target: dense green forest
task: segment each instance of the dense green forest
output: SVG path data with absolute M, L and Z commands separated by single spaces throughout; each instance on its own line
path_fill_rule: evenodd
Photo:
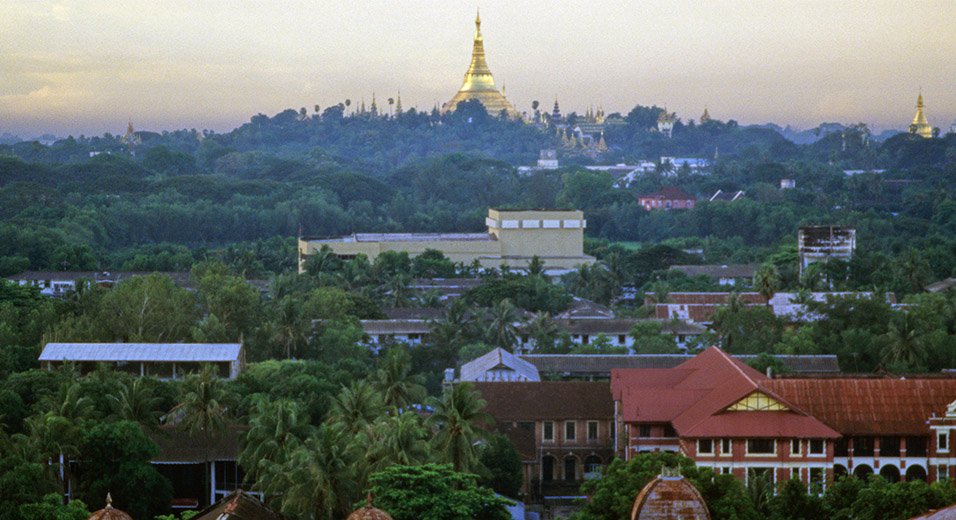
M 712 329 L 690 351 L 715 343 L 732 353 L 836 354 L 845 370 L 915 372 L 956 367 L 956 293 L 924 294 L 925 284 L 956 274 L 956 135 L 925 140 L 905 133 L 877 143 L 862 124 L 849 126 L 808 145 L 795 145 L 768 128 L 741 127 L 734 122 L 678 123 L 670 140 L 650 129 L 662 109 L 638 106 L 606 131 L 607 154 L 565 147 L 554 129 L 495 119 L 473 103 L 448 116 L 410 111 L 393 118 L 345 115 L 344 105 L 258 116 L 231 132 L 137 132 L 135 146 L 118 136 L 72 137 L 47 146 L 29 142 L 0 146 L 0 276 L 27 270 L 92 270 L 191 271 L 189 290 L 161 274 L 130 279 L 109 290 L 83 284 L 63 299 L 45 299 L 36 288 L 0 284 L 0 518 L 85 518 L 86 507 L 97 508 L 107 488 L 128 490 L 116 503 L 141 519 L 168 512 L 169 483 L 147 464 L 157 448 L 148 435 L 171 409 L 179 409 L 180 426 L 247 424 L 239 463 L 280 510 L 296 518 L 342 518 L 370 486 L 392 507 L 395 519 L 443 517 L 443 512 L 401 509 L 402 497 L 431 481 L 469 508 L 469 517 L 502 518 L 486 487 L 514 498 L 521 465 L 511 441 L 483 430 L 482 400 L 465 385 L 441 389 L 441 373 L 498 346 L 511 348 L 521 333 L 531 336 L 542 352 L 611 353 L 615 347 L 599 338 L 586 346 L 574 345 L 552 319 L 577 296 L 613 306 L 628 285 L 663 301 L 669 292 L 720 289 L 715 280 L 666 271 L 673 264 L 745 262 L 763 264 L 749 289 L 766 294 L 790 290 L 807 303 L 807 314 L 783 320 L 764 307 L 746 307 L 734 298 L 717 312 Z M 305 275 L 296 274 L 296 238 L 366 231 L 480 231 L 488 207 L 581 208 L 588 220 L 585 249 L 603 262 L 552 280 L 534 262 L 526 272 L 479 272 L 432 252 L 413 259 L 397 254 L 343 261 L 324 251 L 310 260 Z M 778 496 L 687 467 L 713 501 L 713 518 L 894 518 L 953 501 L 952 488 L 848 479 L 821 497 L 784 486 Z M 36 358 L 45 342 L 241 342 L 251 365 L 236 381 L 225 382 L 206 372 L 175 382 L 131 378 L 106 371 L 39 371 Z M 381 318 L 383 307 L 442 307 L 426 343 L 372 349 L 362 343 L 361 319 Z M 851 261 L 816 264 L 801 277 L 797 269 L 796 230 L 801 224 L 845 224 L 857 228 L 857 252 Z M 611 465 L 607 479 L 588 488 L 596 498 L 580 515 L 610 519 L 623 501 L 606 489 L 637 487 L 659 460 Z M 610 173 L 586 170 L 586 164 L 655 160 L 662 156 L 716 158 L 708 171 L 672 170 L 667 163 L 624 187 Z M 448 305 L 410 288 L 414 277 L 481 276 L 485 283 Z M 699 199 L 694 210 L 646 212 L 636 197 L 675 184 Z M 632 330 L 642 353 L 676 353 L 674 338 L 646 324 Z M 61 457 L 107 470 L 69 475 L 80 503 L 63 507 L 55 493 L 62 492 Z M 541 148 L 558 147 L 563 168 L 521 175 L 515 166 L 533 164 Z M 810 303 L 806 294 L 818 290 L 865 291 L 873 295 Z M 746 190 L 746 198 L 730 203 L 705 201 L 716 190 Z M 639 304 L 614 308 L 622 316 L 647 316 Z M 885 290 L 910 305 L 904 313 L 884 301 Z M 414 411 L 422 405 L 436 412 L 427 420 Z M 253 278 L 268 280 L 265 292 L 247 282 Z M 796 180 L 795 189 L 778 189 L 783 178 Z M 894 507 L 871 511 L 877 498 Z

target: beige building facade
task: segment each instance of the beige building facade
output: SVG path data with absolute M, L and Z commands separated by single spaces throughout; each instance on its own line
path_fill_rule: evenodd
M 352 258 L 364 253 L 372 262 L 380 254 L 386 251 L 406 252 L 413 258 L 428 249 L 437 249 L 453 262 L 470 264 L 477 260 L 483 268 L 497 268 L 504 265 L 514 269 L 525 269 L 533 256 L 541 258 L 548 273 L 567 272 L 579 265 L 593 263 L 595 258 L 583 253 L 583 240 L 586 223 L 583 212 L 576 210 L 505 210 L 489 209 L 486 221 L 487 231 L 482 233 L 360 233 L 329 239 L 316 239 L 301 236 L 298 243 L 299 272 L 304 272 L 304 262 L 324 246 L 330 247 L 335 254 L 343 258 Z

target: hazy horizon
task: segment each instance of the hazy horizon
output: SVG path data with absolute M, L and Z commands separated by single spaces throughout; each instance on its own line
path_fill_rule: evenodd
M 458 89 L 470 58 L 476 4 L 410 0 L 391 7 L 369 2 L 329 5 L 316 2 L 279 1 L 264 5 L 247 1 L 207 4 L 175 0 L 128 5 L 92 0 L 3 5 L 0 14 L 0 130 L 26 138 L 41 135 L 94 135 L 123 133 L 129 118 L 138 130 L 210 129 L 226 133 L 259 112 L 271 116 L 287 108 L 329 106 L 351 98 L 353 109 L 375 94 L 380 110 L 401 91 L 402 107 L 428 110 L 449 100 Z M 698 118 L 706 106 L 712 117 L 748 124 L 772 123 L 806 129 L 824 122 L 868 123 L 875 133 L 888 128 L 905 129 L 915 113 L 915 102 L 921 86 L 929 122 L 945 132 L 956 118 L 956 61 L 951 56 L 956 44 L 956 1 L 907 3 L 890 0 L 840 3 L 812 0 L 798 2 L 673 0 L 631 6 L 607 0 L 572 5 L 533 0 L 517 4 L 498 0 L 480 4 L 487 59 L 496 81 L 519 111 L 529 111 L 533 99 L 549 111 L 556 96 L 565 113 L 603 107 L 605 113 L 628 113 L 636 104 L 665 106 L 685 120 Z

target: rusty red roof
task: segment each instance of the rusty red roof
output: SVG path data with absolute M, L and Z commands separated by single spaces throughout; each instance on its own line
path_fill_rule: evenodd
M 612 370 L 611 387 L 613 397 L 621 402 L 620 415 L 625 422 L 648 423 L 669 422 L 682 437 L 770 437 L 789 436 L 834 438 L 840 435 L 765 384 L 771 379 L 715 347 L 711 348 L 673 369 L 648 369 Z M 727 407 L 755 392 L 761 392 L 783 404 L 789 411 L 774 412 L 764 411 L 728 412 Z
M 925 435 L 929 433 L 927 422 L 933 415 L 940 416 L 945 414 L 947 405 L 956 399 L 956 379 L 926 378 L 887 379 L 857 378 L 776 379 L 765 383 L 774 392 L 797 405 L 844 435 Z

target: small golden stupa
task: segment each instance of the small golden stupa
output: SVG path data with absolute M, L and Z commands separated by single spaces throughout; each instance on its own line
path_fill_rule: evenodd
M 923 111 L 924 107 L 921 91 L 918 96 L 917 105 L 917 111 L 912 122 L 909 127 L 909 133 L 917 135 L 926 138 L 932 138 L 932 128 L 927 119 Z
M 458 93 L 449 101 L 442 106 L 441 113 L 443 114 L 455 111 L 459 102 L 476 99 L 482 103 L 489 115 L 497 117 L 503 109 L 509 118 L 517 118 L 518 114 L 514 107 L 496 87 L 493 76 L 486 62 L 482 36 L 480 29 L 481 22 L 479 13 L 475 19 L 476 31 L 473 46 L 472 58 L 469 68 L 465 74 L 462 86 Z
M 131 516 L 122 510 L 116 509 L 112 506 L 112 501 L 111 496 L 108 492 L 106 499 L 106 504 L 104 508 L 92 513 L 88 520 L 132 520 Z

